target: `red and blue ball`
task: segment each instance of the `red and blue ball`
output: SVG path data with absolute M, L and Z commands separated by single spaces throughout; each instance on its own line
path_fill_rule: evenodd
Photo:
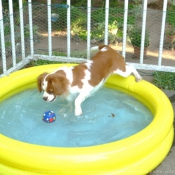
M 51 123 L 55 121 L 56 120 L 56 116 L 54 112 L 52 111 L 47 111 L 43 114 L 43 118 L 42 118 L 44 122 L 49 123 Z

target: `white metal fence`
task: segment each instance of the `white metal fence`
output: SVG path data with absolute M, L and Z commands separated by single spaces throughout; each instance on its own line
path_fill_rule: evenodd
M 128 0 L 125 0 L 122 7 L 113 8 L 109 6 L 110 0 L 103 1 L 106 3 L 101 8 L 93 7 L 91 0 L 87 0 L 87 6 L 79 7 L 72 6 L 70 0 L 62 4 L 52 4 L 51 0 L 47 0 L 47 3 L 43 4 L 35 3 L 29 0 L 26 6 L 23 7 L 22 0 L 19 0 L 19 5 L 18 10 L 13 11 L 13 0 L 8 1 L 9 6 L 7 10 L 0 0 L 0 38 L 1 42 L 0 49 L 1 54 L 0 67 L 0 72 L 1 76 L 5 75 L 22 67 L 30 61 L 32 60 L 41 59 L 64 62 L 81 62 L 90 59 L 90 47 L 104 43 L 110 45 L 124 56 L 127 63 L 134 65 L 137 69 L 166 71 L 171 72 L 175 72 L 175 38 L 171 40 L 166 40 L 168 34 L 168 30 L 175 34 L 175 9 L 173 13 L 173 5 L 168 11 L 167 8 L 168 1 L 164 0 L 164 3 L 162 9 L 156 9 L 148 7 L 148 1 L 144 0 L 142 4 L 136 4 L 131 8 Z M 136 45 L 139 50 L 135 53 L 132 45 Z M 137 43 L 133 43 L 135 39 L 137 39 Z M 146 51 L 144 48 L 148 46 Z

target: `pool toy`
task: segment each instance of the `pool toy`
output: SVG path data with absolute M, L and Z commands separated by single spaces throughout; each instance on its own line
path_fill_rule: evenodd
M 55 147 L 43 146 L 22 142 L 12 139 L 0 134 L 0 173 L 7 175 L 11 174 L 14 175 L 37 175 L 41 174 L 44 175 L 48 174 L 53 175 L 61 174 L 82 175 L 104 175 L 108 174 L 127 175 L 125 174 L 134 175 L 138 175 L 147 174 L 160 164 L 167 155 L 171 147 L 174 135 L 173 124 L 173 110 L 170 102 L 163 92 L 153 85 L 143 80 L 142 82 L 137 83 L 133 77 L 124 78 L 116 75 L 112 75 L 108 79 L 105 86 L 124 92 L 132 96 L 147 106 L 152 113 L 154 117 L 153 121 L 145 128 L 139 132 L 125 139 L 109 143 L 96 146 L 74 148 L 60 147 Z M 38 75 L 44 72 L 51 72 L 59 67 L 66 66 L 71 66 L 74 64 L 55 64 L 51 65 L 39 66 L 18 71 L 0 79 L 0 100 L 1 102 L 7 98 L 9 98 L 13 95 L 30 88 L 36 88 L 36 80 Z
M 52 111 L 47 111 L 43 114 L 43 118 L 42 118 L 44 122 L 49 123 L 51 123 L 55 121 L 56 120 L 56 116 L 54 112 Z

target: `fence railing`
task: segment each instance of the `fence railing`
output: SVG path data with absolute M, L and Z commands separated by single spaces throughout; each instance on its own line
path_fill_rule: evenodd
M 47 0 L 47 4 L 38 4 L 28 0 L 27 5 L 23 5 L 22 0 L 19 0 L 18 9 L 14 10 L 13 1 L 9 0 L 7 5 L 2 4 L 2 0 L 0 0 L 0 36 L 1 42 L 0 49 L 1 55 L 0 66 L 1 76 L 5 75 L 22 67 L 33 59 L 41 59 L 64 62 L 82 62 L 90 58 L 90 47 L 104 43 L 109 44 L 115 49 L 123 55 L 127 63 L 132 64 L 138 69 L 175 72 L 175 37 L 170 40 L 168 32 L 175 35 L 175 8 L 172 4 L 168 5 L 168 0 L 164 0 L 163 7 L 158 9 L 152 8 L 148 5 L 148 1 L 144 0 L 142 4 L 134 4 L 130 5 L 129 1 L 125 0 L 120 6 L 110 7 L 110 1 L 106 0 L 104 5 L 100 8 L 94 7 L 91 0 L 87 0 L 87 7 L 78 7 L 72 5 L 70 0 L 63 4 L 52 4 L 51 0 Z

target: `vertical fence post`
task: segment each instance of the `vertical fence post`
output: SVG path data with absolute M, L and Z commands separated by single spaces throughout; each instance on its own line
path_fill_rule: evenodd
M 21 48 L 22 60 L 26 59 L 25 58 L 25 47 L 24 32 L 24 27 L 23 12 L 23 7 L 22 0 L 19 0 L 19 6 L 20 20 L 20 26 L 21 40 Z
M 141 45 L 140 58 L 140 64 L 143 64 L 144 53 L 145 43 L 145 37 L 146 27 L 146 23 L 147 9 L 147 0 L 144 0 L 143 3 L 143 12 L 142 27 L 141 41 Z
M 13 8 L 13 4 L 12 0 L 9 0 L 9 10 L 10 20 L 10 24 L 11 38 L 12 52 L 13 66 L 13 68 L 16 64 L 16 48 L 15 41 L 14 26 L 14 21 Z
M 51 0 L 47 0 L 47 4 L 48 14 L 48 47 L 49 57 L 53 56 L 52 55 L 52 31 L 51 16 Z
M 28 4 L 29 18 L 29 22 L 30 36 L 30 52 L 32 59 L 34 55 L 34 50 L 33 35 L 33 30 L 32 15 L 32 4 L 31 0 L 28 0 Z
M 105 33 L 104 44 L 106 44 L 107 46 L 108 42 L 108 27 L 109 19 L 108 21 L 109 17 L 109 0 L 106 0 L 105 7 Z
M 3 19 L 2 4 L 2 0 L 0 0 L 0 30 L 1 38 L 0 36 L 1 40 L 1 46 L 2 58 L 3 72 L 4 74 L 7 70 L 6 63 L 6 56 L 5 45 L 4 30 L 4 23 Z
M 90 59 L 90 51 L 91 43 L 90 45 L 91 38 L 90 34 L 91 32 L 91 0 L 88 0 L 87 3 L 87 59 Z
M 165 30 L 166 16 L 167 5 L 168 1 L 166 0 L 164 0 L 163 8 L 162 21 L 161 31 L 160 40 L 159 48 L 158 61 L 158 66 L 161 66 L 162 60 L 162 53 L 163 49 L 164 35 Z
M 71 6 L 70 8 L 71 3 L 70 5 L 70 0 L 67 0 L 67 6 L 68 4 L 67 13 L 67 57 L 70 58 L 70 52 L 71 48 L 70 44 L 71 36 L 70 29 L 71 31 L 70 27 L 71 28 L 70 26 L 71 22 L 71 15 L 70 10 Z
M 128 10 L 128 0 L 125 0 L 124 3 L 124 14 L 123 29 L 123 40 L 122 51 L 122 55 L 125 59 L 126 51 L 126 42 L 127 28 L 127 24 Z

